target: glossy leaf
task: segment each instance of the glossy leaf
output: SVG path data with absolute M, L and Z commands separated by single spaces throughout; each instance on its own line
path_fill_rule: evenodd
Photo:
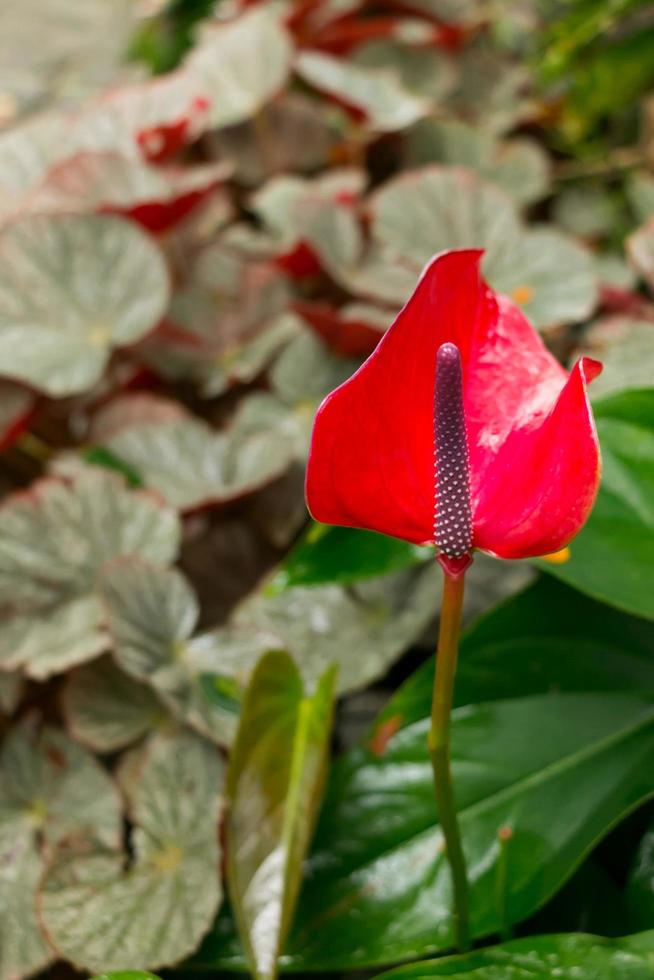
M 243 702 L 240 725 L 230 759 L 227 782 L 228 813 L 226 830 L 227 878 L 233 906 L 253 976 L 259 980 L 271 980 L 278 975 L 278 960 L 292 921 L 301 881 L 303 862 L 312 836 L 326 776 L 333 705 L 335 668 L 329 669 L 319 682 L 315 693 L 305 694 L 298 669 L 287 654 L 275 651 L 264 656 L 253 673 Z
M 70 482 L 50 477 L 34 484 L 28 493 L 9 495 L 0 511 L 0 606 L 6 614 L 0 644 L 0 661 L 4 670 L 22 666 L 27 676 L 42 679 L 95 656 L 108 646 L 99 594 L 99 577 L 105 562 L 120 555 L 138 555 L 156 562 L 167 563 L 176 558 L 179 530 L 176 515 L 147 493 L 127 490 L 121 478 L 102 470 L 86 471 Z
M 269 594 L 289 587 L 321 585 L 327 583 L 347 584 L 399 570 L 430 559 L 433 555 L 431 549 L 417 546 L 386 536 L 354 529 L 312 523 L 301 539 L 289 553 L 266 589 Z
M 208 632 L 193 636 L 199 615 L 197 600 L 188 582 L 178 571 L 131 560 L 108 565 L 102 583 L 115 659 L 122 670 L 135 679 L 151 686 L 159 697 L 175 716 L 221 744 L 230 743 L 236 728 L 238 712 L 232 703 L 207 698 L 202 681 L 204 674 L 230 683 L 236 695 L 244 689 L 249 672 L 264 651 L 276 644 L 264 634 L 255 638 L 250 645 L 233 642 L 228 631 L 223 634 Z
M 4 741 L 0 758 L 0 969 L 1 980 L 15 980 L 41 970 L 55 959 L 55 954 L 42 935 L 36 912 L 36 889 L 44 870 L 44 860 L 51 848 L 66 839 L 110 847 L 118 846 L 120 835 L 120 808 L 117 794 L 108 776 L 87 752 L 53 729 L 39 730 L 33 719 L 14 728 Z
M 336 58 L 318 51 L 308 50 L 298 54 L 295 64 L 296 71 L 305 82 L 364 115 L 370 129 L 377 133 L 391 132 L 405 128 L 429 112 L 431 102 L 423 97 L 415 95 L 403 87 L 398 78 L 393 72 L 385 69 L 365 68 L 343 59 Z
M 76 740 L 101 753 L 117 751 L 137 740 L 166 721 L 167 713 L 152 691 L 123 672 L 107 656 L 72 671 L 61 698 L 67 726 Z
M 632 617 L 583 596 L 549 576 L 541 576 L 539 580 L 475 620 L 462 636 L 455 689 L 455 706 L 531 695 L 561 692 L 577 693 L 617 691 L 636 694 L 641 691 L 654 691 L 654 625 L 649 621 Z M 432 695 L 434 663 L 431 658 L 409 678 L 389 701 L 375 725 L 371 739 L 382 738 L 391 726 L 399 729 L 429 715 Z
M 453 763 L 456 795 L 471 881 L 472 930 L 477 938 L 497 931 L 505 915 L 510 922 L 520 921 L 546 901 L 567 878 L 590 848 L 627 812 L 654 793 L 654 783 L 645 762 L 654 747 L 654 707 L 633 695 L 588 694 L 542 696 L 461 708 L 453 715 Z M 289 962 L 297 968 L 343 969 L 400 960 L 451 946 L 450 883 L 436 819 L 426 741 L 428 722 L 424 719 L 394 736 L 381 754 L 355 749 L 336 769 L 329 788 L 289 951 Z M 512 834 L 506 849 L 506 895 L 498 904 L 498 830 L 506 825 Z
M 592 596 L 635 615 L 654 619 L 654 605 L 649 584 L 651 557 L 654 552 L 654 512 L 651 507 L 654 496 L 654 389 L 620 392 L 594 404 L 603 461 L 602 483 L 595 507 L 586 526 L 570 546 L 570 559 L 559 564 L 539 562 L 539 567 Z
M 313 685 L 330 665 L 339 664 L 337 684 L 339 692 L 359 689 L 384 674 L 392 662 L 419 637 L 435 614 L 439 593 L 440 576 L 436 565 L 430 563 L 345 586 L 336 584 L 291 587 L 270 595 L 265 585 L 237 607 L 227 624 L 237 635 L 244 634 L 244 643 L 260 650 L 265 640 L 268 649 L 284 649 L 292 655 L 308 685 Z
M 654 949 L 654 932 L 645 932 L 620 939 L 611 939 L 577 933 L 524 938 L 479 950 L 463 956 L 449 957 L 404 966 L 380 975 L 391 980 L 427 980 L 431 977 L 453 976 L 465 980 L 495 980 L 501 974 L 502 980 L 518 980 L 528 975 L 541 975 L 545 977 L 560 977 L 564 980 L 598 980 L 604 978 L 615 980 L 648 980 L 651 974 L 651 966 Z
M 55 397 L 86 390 L 101 377 L 113 348 L 133 343 L 151 329 L 163 313 L 168 299 L 167 275 L 162 256 L 150 239 L 128 222 L 113 216 L 87 215 L 30 216 L 9 224 L 0 234 L 0 374 L 25 382 Z
M 90 971 L 106 970 L 153 969 L 176 962 L 193 951 L 213 919 L 222 895 L 218 875 L 219 850 L 216 829 L 221 807 L 222 764 L 214 747 L 189 733 L 159 737 L 150 743 L 142 758 L 138 779 L 132 787 L 128 804 L 134 827 L 130 844 L 135 858 L 125 871 L 126 858 L 117 845 L 93 852 L 70 849 L 56 857 L 42 884 L 39 899 L 41 922 L 58 953 L 82 969 Z
M 640 842 L 627 881 L 626 896 L 629 918 L 634 924 L 634 928 L 647 928 L 653 920 L 654 914 L 654 831 L 650 825 Z
M 504 924 L 525 919 L 555 893 L 599 839 L 628 812 L 654 793 L 654 782 L 645 762 L 654 745 L 654 709 L 651 702 L 621 694 L 554 694 L 464 706 L 453 713 L 453 770 L 461 827 L 471 883 L 471 924 L 475 938 L 495 934 Z M 294 970 L 346 970 L 385 964 L 447 950 L 452 946 L 450 880 L 435 808 L 427 741 L 428 718 L 392 734 L 372 748 L 352 750 L 333 767 L 284 964 Z M 209 937 L 193 963 L 204 968 L 237 965 L 240 956 L 225 922 L 219 934 Z M 510 837 L 501 859 L 497 832 L 505 826 Z M 499 880 L 506 882 L 505 895 L 498 901 Z

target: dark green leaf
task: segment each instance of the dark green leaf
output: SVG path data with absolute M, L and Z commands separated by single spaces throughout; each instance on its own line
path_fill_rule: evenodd
M 595 508 L 586 526 L 570 547 L 571 559 L 560 564 L 538 561 L 539 567 L 592 596 L 633 614 L 654 619 L 654 600 L 651 584 L 652 561 L 654 556 L 654 389 L 642 389 L 615 395 L 602 400 L 594 405 L 602 451 L 603 465 L 602 485 Z
M 567 934 L 524 938 L 464 955 L 408 965 L 381 975 L 389 980 L 424 980 L 430 977 L 455 976 L 463 980 L 520 980 L 527 977 L 557 977 L 561 980 L 651 980 L 654 951 L 654 930 L 616 940 L 584 934 Z
M 455 690 L 455 706 L 550 692 L 654 691 L 654 627 L 650 622 L 629 616 L 586 597 L 548 577 L 543 577 L 518 595 L 509 599 L 475 621 L 462 637 Z M 393 719 L 391 727 L 403 727 L 429 715 L 435 661 L 431 658 L 409 678 L 385 708 L 375 728 L 381 738 Z
M 627 904 L 629 909 L 630 920 L 637 928 L 646 928 L 654 922 L 654 825 L 649 830 L 641 840 L 629 878 L 626 891 Z
M 431 549 L 417 546 L 383 535 L 351 528 L 337 527 L 313 523 L 289 554 L 266 588 L 269 595 L 290 587 L 319 585 L 334 582 L 345 584 L 399 570 L 426 560 L 433 554 Z
M 555 694 L 461 707 L 453 714 L 453 769 L 463 837 L 470 875 L 472 932 L 477 939 L 528 917 L 560 888 L 600 838 L 628 812 L 654 793 L 654 775 L 648 762 L 654 749 L 654 704 L 623 694 Z M 394 962 L 447 949 L 452 946 L 450 877 L 445 860 L 442 834 L 437 823 L 427 742 L 428 718 L 397 732 L 385 746 L 351 751 L 335 766 L 326 795 L 305 885 L 283 963 L 294 970 L 345 969 Z M 236 951 L 222 923 L 221 937 L 207 943 L 195 963 L 215 969 L 216 963 L 235 963 Z M 510 837 L 500 860 L 499 828 L 510 828 Z M 499 881 L 505 881 L 504 895 L 498 897 Z
M 262 659 L 254 672 L 244 699 L 240 725 L 231 758 L 227 784 L 229 811 L 227 823 L 227 878 L 232 902 L 252 973 L 259 980 L 277 976 L 278 958 L 292 920 L 301 880 L 302 865 L 312 835 L 325 779 L 334 696 L 335 668 L 329 669 L 319 682 L 315 694 L 306 697 L 299 671 L 287 653 L 271 652 Z

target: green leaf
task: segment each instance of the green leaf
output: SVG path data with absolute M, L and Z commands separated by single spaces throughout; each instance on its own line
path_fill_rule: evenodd
M 142 971 L 134 970 L 125 970 L 123 971 L 115 971 L 99 974 L 92 978 L 92 980 L 160 980 L 154 974 Z
M 251 656 L 273 649 L 286 650 L 293 656 L 307 684 L 313 685 L 330 665 L 339 664 L 338 685 L 339 693 L 361 688 L 385 673 L 391 663 L 419 638 L 434 616 L 440 592 L 440 571 L 434 562 L 378 577 L 365 579 L 345 587 L 338 584 L 290 587 L 270 595 L 264 586 L 241 603 L 228 621 L 226 634 L 219 629 L 212 634 L 218 645 L 222 634 L 229 645 L 242 634 L 244 649 L 251 649 Z
M 133 343 L 154 327 L 165 311 L 168 300 L 168 278 L 163 256 L 152 240 L 133 223 L 111 215 L 40 215 L 24 217 L 7 225 L 0 235 L 0 374 L 29 384 L 54 397 L 83 392 L 100 380 L 113 348 Z
M 335 582 L 346 584 L 400 570 L 427 560 L 434 555 L 431 549 L 415 546 L 399 540 L 371 532 L 312 523 L 299 542 L 291 551 L 266 587 L 267 594 L 271 594 L 293 586 L 309 586 Z
M 247 630 L 242 638 L 233 636 L 228 629 L 193 635 L 199 616 L 198 604 L 193 589 L 178 570 L 160 568 L 142 561 L 128 560 L 107 565 L 102 584 L 115 658 L 120 668 L 133 678 L 151 686 L 161 700 L 178 719 L 221 744 L 229 744 L 236 730 L 238 712 L 234 710 L 234 701 L 245 686 L 249 673 L 263 652 L 278 645 L 275 639 L 264 633 L 254 637 Z M 231 684 L 232 699 L 206 697 L 207 674 L 216 675 Z
M 113 406 L 114 423 L 111 434 L 104 438 L 101 446 L 138 476 L 144 484 L 158 491 L 172 506 L 184 510 L 216 502 L 225 502 L 251 493 L 282 475 L 292 461 L 295 441 L 273 415 L 262 413 L 255 425 L 247 400 L 241 405 L 230 427 L 224 432 L 216 431 L 202 419 L 190 415 L 174 403 L 153 397 L 148 400 L 140 399 L 141 413 L 136 418 L 129 410 L 122 425 L 117 424 L 117 407 Z
M 176 515 L 148 493 L 128 490 L 119 476 L 100 470 L 88 470 L 71 481 L 49 478 L 33 484 L 29 492 L 8 496 L 0 509 L 0 608 L 4 615 L 4 627 L 0 639 L 0 661 L 3 670 L 21 666 L 28 676 L 41 679 L 92 658 L 109 646 L 99 594 L 99 581 L 104 563 L 119 556 L 138 555 L 155 562 L 169 563 L 176 557 L 180 531 Z
M 5 40 L 0 61 L 4 92 L 16 103 L 13 107 L 16 112 L 36 109 L 59 100 L 76 101 L 98 90 L 113 80 L 126 55 L 131 34 L 137 24 L 138 14 L 130 0 L 106 0 L 90 5 L 83 0 L 71 0 L 62 7 L 56 0 L 28 0 L 19 7 L 7 7 L 3 19 L 3 35 Z
M 148 687 L 138 683 L 122 671 L 106 656 L 73 671 L 68 678 L 62 696 L 62 705 L 68 729 L 76 740 L 98 752 L 112 752 L 125 747 L 165 722 L 168 716 L 162 704 Z
M 316 50 L 305 50 L 296 56 L 295 70 L 306 83 L 365 114 L 367 127 L 374 133 L 392 132 L 406 128 L 429 112 L 431 107 L 430 100 L 414 94 L 403 86 L 397 74 L 393 70 L 363 67 L 341 58 L 337 58 Z
M 589 595 L 636 615 L 654 619 L 654 606 L 650 584 L 652 557 L 654 551 L 654 388 L 617 394 L 595 403 L 594 408 L 602 450 L 603 474 L 599 496 L 587 524 L 570 546 L 570 559 L 560 564 L 537 561 L 539 567 Z
M 278 975 L 278 963 L 293 916 L 301 881 L 303 862 L 312 836 L 326 776 L 334 696 L 335 668 L 330 668 L 321 679 L 314 694 L 306 696 L 299 671 L 287 653 L 271 652 L 260 661 L 252 676 L 244 700 L 239 729 L 230 760 L 227 782 L 228 815 L 226 831 L 227 877 L 232 903 L 252 973 L 257 980 L 271 980 Z
M 595 323 L 583 335 L 582 352 L 601 360 L 604 366 L 602 374 L 594 380 L 590 389 L 592 400 L 596 403 L 607 396 L 633 389 L 645 389 L 651 385 L 652 377 L 650 366 L 654 357 L 654 323 L 629 316 L 610 316 Z
M 453 767 L 456 796 L 471 885 L 471 920 L 473 936 L 481 938 L 528 917 L 562 886 L 597 842 L 630 811 L 654 794 L 654 776 L 647 761 L 654 750 L 654 705 L 633 695 L 595 693 L 546 695 L 461 707 L 453 713 Z M 333 767 L 284 964 L 294 970 L 346 970 L 389 963 L 446 950 L 452 946 L 450 878 L 435 807 L 427 743 L 428 717 L 397 732 L 386 745 L 352 750 Z M 237 951 L 223 922 L 221 934 L 209 940 L 194 961 L 197 966 L 214 969 L 218 963 L 236 965 Z M 509 839 L 501 851 L 497 832 L 506 827 Z
M 201 86 L 210 102 L 210 123 L 216 128 L 232 125 L 252 117 L 283 88 L 291 68 L 293 49 L 291 38 L 283 26 L 280 13 L 270 8 L 262 7 L 248 12 L 227 24 L 209 24 L 200 32 L 199 42 L 185 61 L 185 68 Z
M 528 204 L 548 194 L 550 181 L 548 157 L 538 143 L 529 139 L 521 138 L 502 141 L 491 132 L 454 119 L 444 120 L 429 118 L 417 123 L 407 134 L 409 162 L 418 166 L 435 162 L 472 169 L 482 177 L 498 185 L 520 204 Z
M 46 874 L 40 893 L 40 912 L 45 931 L 58 953 L 81 969 L 93 972 L 100 970 L 154 969 L 175 963 L 195 949 L 213 919 L 221 898 L 217 828 L 221 806 L 222 764 L 215 749 L 193 734 L 155 737 L 143 755 L 138 779 L 131 787 L 128 810 L 135 826 L 131 839 L 132 862 L 117 848 L 79 851 L 72 847 L 58 855 Z
M 121 819 L 118 795 L 108 776 L 91 755 L 54 729 L 40 730 L 33 718 L 16 726 L 5 738 L 0 757 L 0 979 L 13 980 L 43 970 L 56 956 L 42 935 L 36 912 L 36 889 L 44 870 L 44 858 L 63 840 L 117 848 L 120 839 Z
M 627 882 L 626 893 L 627 906 L 629 911 L 629 921 L 633 923 L 635 928 L 647 928 L 654 920 L 654 829 L 651 825 L 640 841 Z
M 651 219 L 629 237 L 626 244 L 627 252 L 632 263 L 638 272 L 647 283 L 652 291 L 654 291 L 654 219 Z
M 500 292 L 510 296 L 523 307 L 526 315 L 539 327 L 582 319 L 591 313 L 597 301 L 598 282 L 590 254 L 574 240 L 550 226 L 526 228 L 513 201 L 500 189 L 463 167 L 427 166 L 404 174 L 388 182 L 373 195 L 371 203 L 373 236 L 379 246 L 390 257 L 413 268 L 415 280 L 425 263 L 436 253 L 453 248 L 479 247 L 485 249 L 483 270 L 491 285 Z M 398 301 L 406 301 L 404 290 Z M 432 217 L 430 221 L 423 220 L 426 213 Z
M 654 955 L 654 930 L 620 939 L 612 939 L 576 933 L 548 936 L 537 936 L 515 940 L 468 954 L 417 963 L 398 968 L 378 976 L 393 980 L 427 980 L 431 977 L 453 976 L 466 980 L 518 980 L 530 976 L 559 977 L 563 980 L 649 980 L 652 974 L 652 963 Z
M 455 688 L 455 705 L 459 706 L 530 695 L 563 692 L 654 692 L 654 624 L 627 615 L 584 596 L 548 576 L 541 576 L 538 581 L 475 620 L 462 636 Z M 430 712 L 435 658 L 431 658 L 414 672 L 389 701 L 374 726 L 371 744 L 384 739 L 388 733 L 427 717 Z
M 453 768 L 460 820 L 470 876 L 472 932 L 478 938 L 498 931 L 504 919 L 515 923 L 527 917 L 555 893 L 597 841 L 628 812 L 654 793 L 654 777 L 646 761 L 654 749 L 654 706 L 633 696 L 600 694 L 569 695 L 563 693 L 459 708 L 453 715 Z M 288 953 L 294 969 L 341 969 L 392 962 L 452 946 L 450 880 L 436 817 L 426 740 L 429 719 L 423 719 L 395 735 L 380 756 L 362 749 L 349 753 L 336 768 L 327 795 Z M 511 836 L 501 858 L 497 831 L 509 827 Z M 498 900 L 499 881 L 506 881 L 506 893 Z

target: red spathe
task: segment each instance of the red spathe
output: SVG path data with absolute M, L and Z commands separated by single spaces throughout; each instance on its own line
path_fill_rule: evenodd
M 307 504 L 316 521 L 370 529 L 417 543 L 433 542 L 435 499 L 434 444 L 434 387 L 437 349 L 445 342 L 453 342 L 461 350 L 473 520 L 473 546 L 503 558 L 521 558 L 554 552 L 564 547 L 582 527 L 593 506 L 600 478 L 599 445 L 585 385 L 601 371 L 600 363 L 583 357 L 569 375 L 552 356 L 520 310 L 505 297 L 495 294 L 480 276 L 481 250 L 456 250 L 432 258 L 410 299 L 361 369 L 323 401 L 315 420 L 306 482 Z

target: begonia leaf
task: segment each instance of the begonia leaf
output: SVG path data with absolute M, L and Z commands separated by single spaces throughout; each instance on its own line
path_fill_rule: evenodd
M 4 671 L 0 672 L 0 711 L 4 714 L 11 714 L 20 701 L 24 690 L 24 680 L 20 671 Z
M 10 382 L 0 381 L 0 451 L 9 448 L 20 435 L 27 425 L 35 407 L 35 399 L 33 393 L 21 386 Z
M 651 364 L 654 357 L 654 323 L 627 316 L 614 316 L 597 321 L 584 333 L 581 346 L 584 352 L 600 360 L 604 365 L 604 370 L 592 387 L 592 400 L 596 401 L 619 392 L 634 389 L 645 389 L 652 386 Z
M 158 491 L 172 506 L 184 510 L 211 503 L 220 503 L 244 496 L 274 480 L 288 468 L 294 455 L 292 441 L 274 419 L 261 417 L 257 426 L 252 425 L 251 420 L 241 421 L 248 402 L 244 402 L 230 427 L 224 432 L 216 431 L 204 421 L 181 410 L 177 418 L 153 418 L 146 415 L 126 423 L 103 439 L 102 445 L 137 473 L 145 485 Z M 155 408 L 160 400 L 152 399 Z
M 130 37 L 136 22 L 134 5 L 127 0 L 103 0 L 90 4 L 82 0 L 68 0 L 63 4 L 58 0 L 28 0 L 20 5 L 7 7 L 3 21 L 3 43 L 0 61 L 4 89 L 13 100 L 14 115 L 58 98 L 78 100 L 111 81 L 126 55 Z
M 222 634 L 209 632 L 193 635 L 199 615 L 197 600 L 189 584 L 178 571 L 131 560 L 109 566 L 103 578 L 103 591 L 114 648 L 114 655 L 119 667 L 132 677 L 151 686 L 163 702 L 175 716 L 220 744 L 229 744 L 235 731 L 238 715 L 238 704 L 228 703 L 216 704 L 216 699 L 207 700 L 202 683 L 204 675 L 222 679 L 235 694 L 243 689 L 250 671 L 262 653 L 274 646 L 274 639 L 256 635 L 248 646 L 240 641 L 230 642 L 229 631 Z
M 289 92 L 282 95 L 268 106 L 258 125 L 252 120 L 218 130 L 212 136 L 212 140 L 221 157 L 233 164 L 236 178 L 248 186 L 257 185 L 277 173 L 311 171 L 328 163 L 340 137 L 339 128 L 329 112 L 324 110 L 314 101 L 299 93 Z
M 519 980 L 527 974 L 576 978 L 574 980 L 597 980 L 601 977 L 611 977 L 617 980 L 647 980 L 654 948 L 654 930 L 618 939 L 613 939 L 580 933 L 526 937 L 489 947 L 461 956 L 441 958 L 400 967 L 377 976 L 395 980 L 428 980 L 432 977 L 452 976 L 464 980 L 495 980 L 501 970 L 502 980 Z
M 4 670 L 22 666 L 28 676 L 43 678 L 93 657 L 108 646 L 98 592 L 100 575 L 105 562 L 122 555 L 137 555 L 163 564 L 174 559 L 178 546 L 179 529 L 176 516 L 147 493 L 127 490 L 120 478 L 103 470 L 91 470 L 71 481 L 49 478 L 33 485 L 29 492 L 8 497 L 0 510 L 0 606 L 5 612 L 4 628 L 0 640 L 0 661 Z
M 83 152 L 72 156 L 50 169 L 48 175 L 30 198 L 29 207 L 34 212 L 46 213 L 111 212 L 131 217 L 150 231 L 157 233 L 166 231 L 189 214 L 191 210 L 230 174 L 229 164 L 221 163 L 185 168 L 157 167 L 111 152 L 94 153 Z
M 631 234 L 627 241 L 627 251 L 633 265 L 652 290 L 654 290 L 654 219 L 651 219 L 639 229 Z
M 194 950 L 213 919 L 221 898 L 217 828 L 221 807 L 222 764 L 214 747 L 189 733 L 154 738 L 143 755 L 138 779 L 127 802 L 134 827 L 131 838 L 131 860 L 121 853 L 118 845 L 93 852 L 69 849 L 55 858 L 40 887 L 39 901 L 41 920 L 47 935 L 59 954 L 83 970 L 153 969 L 175 963 Z
M 447 100 L 447 108 L 468 121 L 500 134 L 504 133 L 537 114 L 530 88 L 530 69 L 524 60 L 519 61 L 493 43 L 483 31 L 461 51 L 457 60 L 459 85 Z
M 0 234 L 0 375 L 23 381 L 51 395 L 58 396 L 84 391 L 100 378 L 113 348 L 133 343 L 150 330 L 163 313 L 168 299 L 168 280 L 163 258 L 155 245 L 137 228 L 119 217 L 94 215 L 30 216 L 7 225 Z
M 278 12 L 265 5 L 246 13 L 230 23 L 207 25 L 198 38 L 199 42 L 185 62 L 186 71 L 199 82 L 210 103 L 210 121 L 212 126 L 219 128 L 241 122 L 253 116 L 282 89 L 290 71 L 293 51 L 290 37 L 282 24 Z
M 520 138 L 503 141 L 482 129 L 454 119 L 445 120 L 427 119 L 418 122 L 407 134 L 409 162 L 417 166 L 433 163 L 467 167 L 475 171 L 482 177 L 498 185 L 520 204 L 528 204 L 546 195 L 549 188 L 549 163 L 547 155 L 536 142 L 526 138 Z
M 654 216 L 654 178 L 645 171 L 636 171 L 628 175 L 625 188 L 629 202 L 638 219 L 644 222 Z
M 420 46 L 390 38 L 371 41 L 357 46 L 352 59 L 355 64 L 368 68 L 392 71 L 406 90 L 437 103 L 452 90 L 457 80 L 456 64 L 450 55 L 436 47 Z
M 392 132 L 406 128 L 429 112 L 431 106 L 428 99 L 415 95 L 403 87 L 398 77 L 392 70 L 362 67 L 352 62 L 334 57 L 315 50 L 306 50 L 299 53 L 295 62 L 295 70 L 305 82 L 364 115 L 367 125 L 373 133 Z
M 485 276 L 493 287 L 518 302 L 534 325 L 543 326 L 582 319 L 591 312 L 597 300 L 598 283 L 591 257 L 578 243 L 552 228 L 525 229 L 515 205 L 502 191 L 468 171 L 459 168 L 432 166 L 407 173 L 386 184 L 372 197 L 373 233 L 381 246 L 397 259 L 413 264 L 416 275 L 433 254 L 452 248 L 483 248 L 485 252 L 483 267 Z
M 227 780 L 228 816 L 226 826 L 227 876 L 230 895 L 253 976 L 259 980 L 273 980 L 278 974 L 278 961 L 291 925 L 301 881 L 303 863 L 314 829 L 326 777 L 333 710 L 335 669 L 328 669 L 312 695 L 305 692 L 297 666 L 285 652 L 269 652 L 255 668 L 244 698 L 239 729 L 230 758 Z
M 4 741 L 0 758 L 0 975 L 3 980 L 16 980 L 43 969 L 55 959 L 55 954 L 42 935 L 36 913 L 36 889 L 44 869 L 44 861 L 52 849 L 64 841 L 74 841 L 98 846 L 117 847 L 120 839 L 120 810 L 118 796 L 107 774 L 88 753 L 53 728 L 40 731 L 34 720 L 28 720 L 13 729 Z
M 112 752 L 123 748 L 159 726 L 166 721 L 167 711 L 148 686 L 139 683 L 121 670 L 106 656 L 77 668 L 69 675 L 62 697 L 63 709 L 68 729 L 76 740 L 98 752 Z

